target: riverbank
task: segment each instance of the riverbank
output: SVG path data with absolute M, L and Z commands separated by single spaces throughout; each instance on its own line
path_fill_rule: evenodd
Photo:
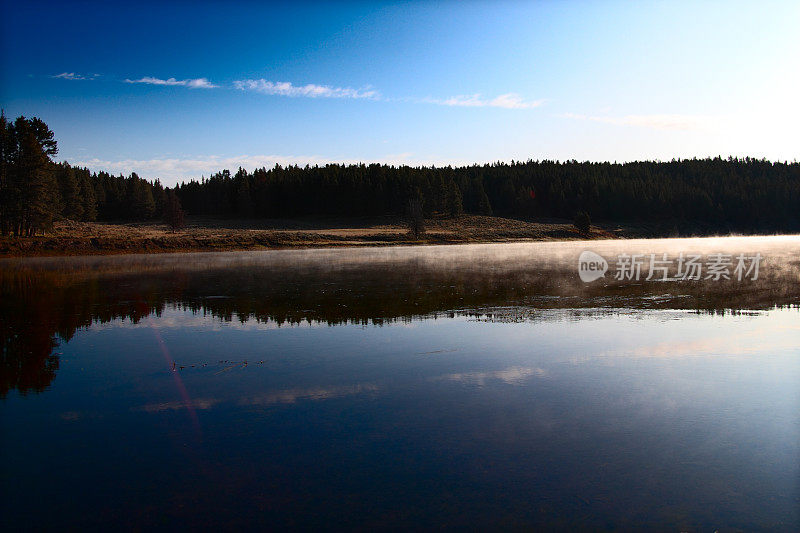
M 635 236 L 623 228 L 594 226 L 588 235 L 578 231 L 569 220 L 552 220 L 531 222 L 497 217 L 466 215 L 454 219 L 446 218 L 427 219 L 425 235 L 415 240 L 401 218 L 352 219 L 236 220 L 222 219 L 188 219 L 186 227 L 173 233 L 164 223 L 93 223 L 66 221 L 57 221 L 52 231 L 45 235 L 28 238 L 0 237 L 0 257 L 145 253 L 248 250 L 305 247 L 411 245 L 416 244 L 451 244 L 524 241 L 553 241 L 613 238 Z

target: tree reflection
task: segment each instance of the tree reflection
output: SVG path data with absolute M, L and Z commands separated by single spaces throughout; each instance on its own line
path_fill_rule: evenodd
M 29 392 L 43 392 L 54 379 L 59 366 L 59 357 L 52 352 L 58 346 L 58 342 L 49 329 L 37 326 L 23 326 L 20 330 L 13 332 L 6 327 L 11 324 L 5 324 L 0 334 L 0 345 L 2 349 L 2 366 L 0 370 L 0 397 L 5 398 L 10 390 L 17 389 L 23 396 Z
M 523 262 L 494 257 L 460 257 L 428 258 L 412 254 L 385 254 L 359 260 L 360 252 L 339 251 L 334 253 L 200 254 L 105 258 L 4 261 L 0 266 L 0 345 L 2 349 L 0 396 L 4 397 L 13 389 L 22 394 L 44 391 L 54 379 L 59 366 L 58 345 L 69 341 L 78 329 L 123 318 L 135 322 L 174 306 L 213 316 L 222 321 L 271 321 L 280 324 L 316 323 L 339 324 L 343 323 L 380 324 L 426 316 L 476 315 L 529 320 L 547 319 L 548 315 L 535 312 L 546 309 L 583 309 L 593 313 L 622 308 L 690 309 L 707 314 L 800 304 L 800 265 L 794 252 L 775 261 L 759 280 L 746 282 L 620 282 L 609 278 L 588 285 L 578 280 L 573 257 L 528 257 Z M 521 312 L 499 314 L 494 311 L 511 308 Z

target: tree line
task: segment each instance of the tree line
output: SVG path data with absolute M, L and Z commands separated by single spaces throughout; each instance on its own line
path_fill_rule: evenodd
M 594 221 L 672 223 L 678 226 L 694 225 L 715 231 L 768 232 L 800 230 L 800 162 L 784 163 L 752 158 L 715 158 L 619 163 L 542 160 L 453 167 L 416 167 L 375 164 L 292 166 L 217 172 L 209 177 L 185 181 L 172 188 L 163 187 L 159 180 L 148 181 L 135 174 L 116 176 L 51 161 L 58 148 L 52 132 L 40 119 L 20 117 L 11 123 L 2 115 L 0 136 L 0 230 L 2 234 L 29 235 L 48 230 L 56 219 L 116 221 L 181 220 L 184 209 L 189 215 L 240 218 L 289 218 L 311 216 L 359 217 L 407 214 L 409 204 L 421 209 L 424 216 L 458 216 L 464 213 L 502 216 L 526 219 L 567 218 L 588 214 Z
M 54 220 L 63 219 L 82 221 L 144 221 L 164 218 L 178 226 L 182 220 L 182 210 L 174 190 L 162 186 L 159 180 L 147 181 L 132 173 L 128 176 L 115 176 L 106 172 L 93 172 L 86 168 L 73 167 L 66 162 L 56 163 L 50 159 L 58 153 L 58 146 L 53 133 L 41 119 L 20 117 L 11 122 L 0 112 L 0 235 L 29 236 L 51 230 Z

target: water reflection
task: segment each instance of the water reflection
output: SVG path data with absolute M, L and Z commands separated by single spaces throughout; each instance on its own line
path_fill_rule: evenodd
M 136 322 L 121 320 L 80 332 L 64 346 L 59 377 L 49 393 L 5 400 L 1 428 L 27 436 L 0 443 L 3 470 L 14 483 L 0 505 L 9 523 L 34 529 L 59 524 L 67 528 L 105 527 L 124 518 L 132 528 L 336 527 L 419 529 L 434 524 L 450 528 L 745 530 L 795 530 L 798 524 L 800 416 L 798 310 L 787 309 L 732 316 L 671 310 L 622 310 L 572 315 L 556 310 L 542 312 L 543 321 L 496 321 L 485 316 L 419 319 L 380 326 L 307 324 L 278 328 L 276 323 L 225 321 L 174 307 Z M 183 369 L 173 371 L 161 352 L 160 342 Z M 730 338 L 729 344 L 706 346 L 708 336 Z M 41 499 L 51 502 L 50 513 L 35 513 Z
M 71 339 L 77 329 L 125 318 L 135 324 L 148 315 L 161 316 L 166 309 L 176 307 L 227 321 L 285 324 L 312 323 L 383 323 L 429 316 L 477 315 L 494 320 L 546 320 L 554 315 L 543 310 L 562 309 L 577 316 L 622 308 L 649 309 L 689 309 L 713 314 L 800 304 L 800 239 L 793 237 L 648 240 L 580 243 L 547 243 L 252 252 L 0 260 L 0 344 L 3 353 L 0 397 L 15 389 L 23 394 L 45 390 L 59 368 L 58 344 Z M 601 254 L 683 252 L 760 253 L 766 258 L 757 281 L 698 281 L 676 282 L 618 281 L 609 276 L 591 284 L 582 283 L 576 274 L 577 256 L 588 247 Z
M 30 260 L 0 262 L 0 314 L 3 355 L 0 433 L 22 437 L 0 439 L 0 516 L 11 529 L 96 529 L 385 528 L 764 530 L 795 531 L 800 527 L 800 337 L 797 239 L 673 242 L 676 249 L 759 251 L 768 258 L 756 283 L 623 283 L 608 279 L 587 286 L 578 280 L 575 262 L 582 244 L 546 244 Z M 591 244 L 608 255 L 619 249 L 662 252 L 664 241 Z

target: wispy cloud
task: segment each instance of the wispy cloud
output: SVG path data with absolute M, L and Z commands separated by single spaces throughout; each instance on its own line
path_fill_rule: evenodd
M 442 99 L 405 97 L 399 98 L 384 98 L 379 91 L 368 85 L 360 88 L 343 87 L 315 84 L 295 85 L 291 82 L 260 79 L 243 79 L 232 82 L 232 87 L 241 91 L 250 91 L 268 95 L 309 98 L 361 99 L 433 104 L 454 107 L 469 107 L 473 108 L 488 107 L 510 109 L 529 109 L 541 106 L 546 100 L 527 100 L 517 93 L 507 93 L 491 98 L 483 97 L 480 93 L 454 96 Z M 124 83 L 163 86 L 178 86 L 192 88 L 213 89 L 221 86 L 210 82 L 207 78 L 179 79 L 172 77 L 164 79 L 151 76 L 147 76 L 137 79 L 124 79 Z M 64 72 L 50 77 L 71 80 L 82 80 L 93 79 L 99 75 L 86 76 L 72 72 Z
M 226 157 L 213 155 L 181 158 L 164 158 L 144 160 L 128 159 L 115 161 L 111 160 L 103 160 L 96 158 L 74 162 L 73 164 L 82 167 L 86 167 L 96 171 L 103 170 L 115 174 L 128 174 L 134 171 L 144 177 L 160 178 L 168 182 L 172 182 L 186 178 L 198 178 L 202 175 L 208 176 L 223 169 L 235 169 L 241 166 L 249 170 L 264 167 L 270 168 L 278 164 L 284 166 L 291 165 L 324 164 L 332 161 L 328 158 L 317 156 L 251 155 L 245 155 Z
M 261 79 L 246 79 L 234 81 L 234 88 L 245 91 L 253 91 L 265 94 L 292 97 L 327 98 L 379 99 L 380 94 L 370 87 L 355 89 L 347 87 L 334 87 L 323 85 L 311 84 L 296 86 L 289 82 L 277 82 Z
M 302 400 L 320 401 L 368 393 L 376 393 L 380 389 L 374 384 L 367 383 L 346 386 L 330 387 L 325 388 L 295 389 L 277 391 L 270 394 L 244 398 L 239 401 L 240 405 L 253 406 L 269 406 L 279 404 L 292 404 Z
M 178 80 L 175 78 L 162 79 L 148 76 L 135 80 L 127 79 L 125 81 L 126 83 L 137 84 L 135 83 L 164 86 L 182 86 L 192 88 L 198 88 L 207 89 L 216 88 L 219 86 L 212 83 L 206 78 L 202 78 Z
M 541 106 L 546 100 L 527 100 L 517 93 L 505 93 L 492 98 L 487 98 L 478 93 L 466 95 L 459 95 L 441 99 L 429 97 L 425 98 L 404 97 L 398 98 L 384 98 L 379 91 L 370 86 L 358 88 L 313 84 L 295 85 L 291 82 L 260 79 L 244 79 L 233 81 L 232 87 L 241 91 L 250 91 L 268 95 L 291 97 L 347 99 L 363 99 L 431 104 L 454 107 L 466 107 L 475 108 L 488 107 L 508 109 L 531 109 Z M 179 79 L 172 77 L 164 79 L 151 76 L 146 76 L 138 79 L 124 79 L 124 83 L 209 89 L 221 87 L 204 77 L 191 79 Z M 98 74 L 88 76 L 72 72 L 64 72 L 50 77 L 71 80 L 87 80 L 96 78 Z M 584 118 L 595 120 L 600 118 L 569 114 L 569 118 Z
M 637 115 L 613 116 L 593 116 L 581 114 L 567 113 L 562 117 L 578 120 L 585 120 L 622 126 L 640 127 L 659 130 L 693 130 L 706 129 L 714 125 L 717 121 L 714 117 L 698 115 L 670 114 Z
M 195 399 L 184 401 L 178 401 L 149 404 L 131 409 L 135 411 L 144 411 L 150 413 L 154 413 L 166 411 L 175 411 L 184 409 L 207 410 L 220 403 L 219 399 L 210 398 L 208 399 Z
M 51 78 L 63 79 L 68 80 L 90 80 L 94 79 L 100 75 L 94 74 L 88 76 L 80 74 L 73 72 L 63 72 L 56 75 L 51 76 Z
M 483 386 L 490 380 L 498 380 L 510 385 L 519 385 L 531 377 L 546 377 L 547 373 L 544 369 L 536 367 L 510 367 L 503 370 L 487 372 L 481 372 L 461 373 L 444 375 L 436 379 L 440 380 L 455 381 L 467 384 Z
M 518 94 L 514 93 L 508 93 L 500 95 L 494 98 L 485 98 L 480 93 L 469 95 L 460 95 L 451 97 L 444 99 L 426 98 L 420 101 L 425 103 L 429 103 L 438 105 L 460 107 L 492 107 L 510 109 L 529 109 L 539 107 L 544 103 L 544 99 L 536 100 L 526 100 Z
M 370 383 L 354 385 L 280 390 L 256 396 L 241 398 L 237 403 L 242 406 L 255 406 L 266 407 L 283 404 L 292 404 L 302 401 L 321 401 L 346 397 L 356 395 L 379 393 L 379 387 Z M 226 402 L 217 398 L 204 398 L 148 404 L 132 408 L 131 411 L 141 411 L 149 413 L 159 413 L 186 409 L 193 410 L 208 410 Z M 64 420 L 76 420 L 82 417 L 82 413 L 69 412 L 61 415 Z
M 329 163 L 354 164 L 365 162 L 395 165 L 421 166 L 434 165 L 449 165 L 467 164 L 469 160 L 452 160 L 435 157 L 415 157 L 413 153 L 385 154 L 368 160 L 357 158 L 335 158 L 316 155 L 242 155 L 229 157 L 213 155 L 179 158 L 162 158 L 145 160 L 129 159 L 113 161 L 96 158 L 71 161 L 73 165 L 93 170 L 127 175 L 134 172 L 147 179 L 160 178 L 164 184 L 171 185 L 185 179 L 199 178 L 203 175 L 208 176 L 223 169 L 233 170 L 241 166 L 250 171 L 262 167 L 271 168 L 278 164 L 282 166 L 297 165 L 324 165 Z

